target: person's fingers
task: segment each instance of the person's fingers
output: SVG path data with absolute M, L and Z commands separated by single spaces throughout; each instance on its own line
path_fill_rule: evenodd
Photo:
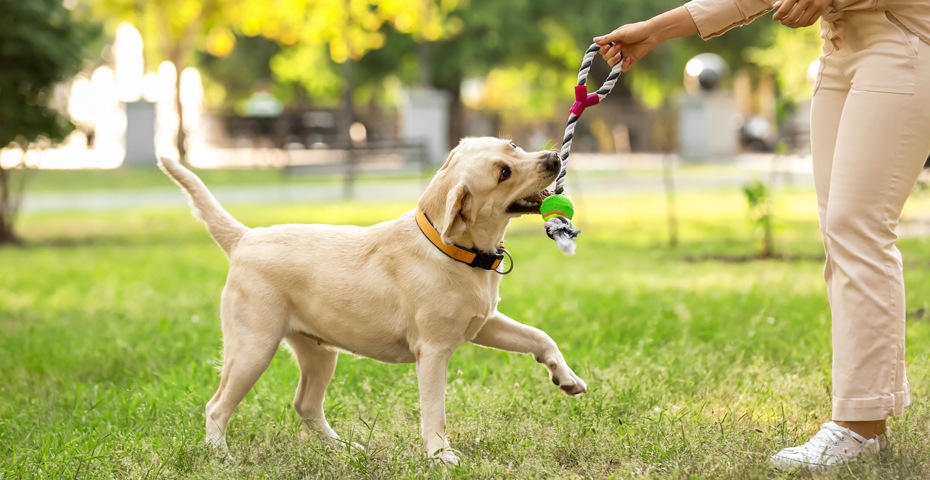
M 610 47 L 604 56 L 609 59 L 615 56 L 620 53 L 622 45 L 618 44 L 613 45 L 615 46 Z
M 827 4 L 819 9 L 812 17 L 809 23 L 805 26 L 810 26 L 817 22 L 818 20 L 829 12 L 830 4 Z
M 599 52 L 603 59 L 609 62 L 612 58 L 620 52 L 622 46 L 619 44 L 614 44 L 610 45 L 606 45 L 601 48 Z
M 792 11 L 790 15 L 780 22 L 784 25 L 793 28 L 797 28 L 801 26 L 802 20 L 810 13 L 805 10 L 801 10 L 802 7 L 800 5 L 795 7 L 794 11 Z
M 622 27 L 609 34 L 593 38 L 594 43 L 601 45 L 598 52 L 605 60 L 609 61 L 613 55 L 614 55 L 619 51 L 620 43 L 609 39 L 612 37 L 616 37 L 618 32 L 622 29 Z
M 610 43 L 622 43 L 623 38 L 625 35 L 625 27 L 621 27 L 608 34 L 598 37 L 594 37 L 594 43 L 601 45 L 606 45 Z
M 620 61 L 624 58 L 623 57 L 622 53 L 618 52 L 616 54 L 607 58 L 607 62 L 609 66 L 613 67 L 615 65 Z
M 604 46 L 599 52 L 599 53 L 602 57 L 604 60 L 608 60 L 612 57 L 609 53 L 610 48 L 613 48 L 610 46 Z
M 779 21 L 786 17 L 797 2 L 797 0 L 781 0 L 780 2 L 776 2 L 777 9 L 773 15 L 773 20 Z
M 788 26 L 794 26 L 799 20 L 805 14 L 807 9 L 810 5 L 810 0 L 800 0 L 786 17 L 781 20 L 781 24 Z
M 623 60 L 624 64 L 622 65 L 621 70 L 623 72 L 627 72 L 632 66 L 635 62 L 632 57 L 625 57 Z
M 793 27 L 798 28 L 802 27 L 806 27 L 812 25 L 820 15 L 818 11 L 816 11 L 814 7 L 810 7 L 805 12 Z

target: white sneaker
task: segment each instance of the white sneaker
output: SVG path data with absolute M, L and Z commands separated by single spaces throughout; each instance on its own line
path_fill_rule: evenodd
M 774 467 L 784 470 L 790 470 L 805 466 L 811 469 L 817 469 L 857 459 L 860 455 L 877 454 L 880 450 L 880 445 L 877 439 L 866 439 L 858 434 L 833 422 L 822 424 L 821 429 L 810 441 L 803 445 L 784 449 L 771 457 L 770 461 Z

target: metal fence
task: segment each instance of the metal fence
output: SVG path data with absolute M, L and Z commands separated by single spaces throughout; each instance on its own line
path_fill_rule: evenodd
M 426 142 L 384 141 L 380 142 L 369 142 L 362 145 L 348 143 L 340 144 L 330 144 L 307 149 L 287 149 L 287 164 L 282 171 L 288 176 L 315 175 L 341 175 L 344 180 L 343 195 L 345 199 L 354 199 L 356 179 L 363 175 L 390 176 L 418 176 L 426 180 L 433 171 Z

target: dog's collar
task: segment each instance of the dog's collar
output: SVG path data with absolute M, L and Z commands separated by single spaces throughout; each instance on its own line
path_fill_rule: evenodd
M 441 238 L 441 236 L 425 213 L 417 206 L 416 213 L 416 219 L 418 227 L 430 242 L 437 248 L 451 258 L 473 267 L 497 271 L 505 255 L 510 255 L 504 248 L 504 244 L 502 242 L 495 253 L 488 253 L 473 249 L 463 247 L 456 245 L 445 245 Z M 511 260 L 511 271 L 512 269 L 512 258 Z M 509 273 L 509 271 L 500 273 Z

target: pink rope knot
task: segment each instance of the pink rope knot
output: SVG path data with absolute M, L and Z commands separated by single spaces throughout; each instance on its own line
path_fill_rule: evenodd
M 586 107 L 598 104 L 600 100 L 598 95 L 595 93 L 587 94 L 587 87 L 584 85 L 575 86 L 575 102 L 570 109 L 570 112 L 580 117 Z

